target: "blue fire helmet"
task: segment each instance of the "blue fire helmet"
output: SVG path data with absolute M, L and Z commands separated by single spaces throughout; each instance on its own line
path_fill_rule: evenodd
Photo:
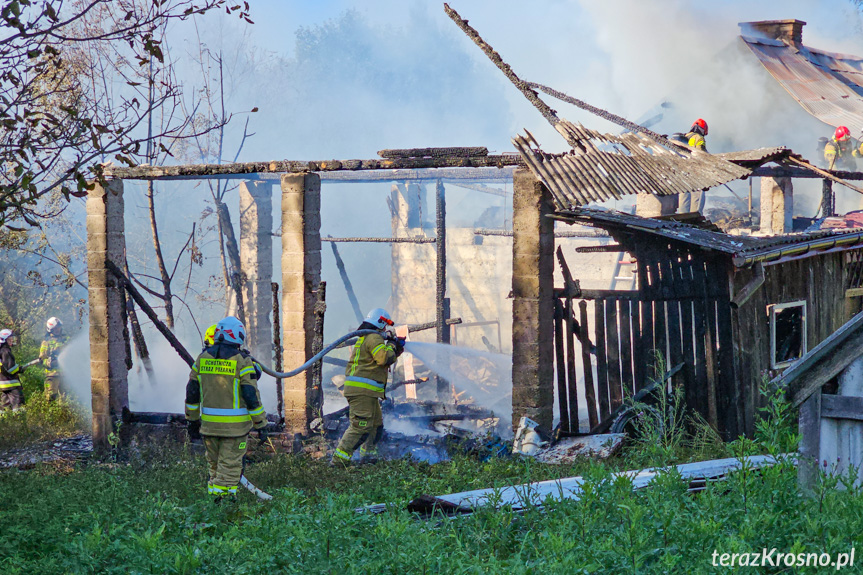
M 244 325 L 236 317 L 228 316 L 218 322 L 216 326 L 215 341 L 219 342 L 223 341 L 229 343 L 241 345 L 245 342 L 246 332 Z

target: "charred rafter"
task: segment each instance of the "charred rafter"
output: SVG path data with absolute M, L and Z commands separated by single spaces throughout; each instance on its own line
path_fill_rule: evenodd
M 538 93 L 530 87 L 529 83 L 519 78 L 512 69 L 489 44 L 484 41 L 477 31 L 468 24 L 458 13 L 445 3 L 444 8 L 446 13 L 459 27 L 489 58 L 502 72 L 540 112 L 551 125 L 555 127 L 560 121 L 555 110 L 540 99 Z
M 488 149 L 485 147 L 443 147 L 439 148 L 390 149 L 378 151 L 378 155 L 383 158 L 392 159 L 411 158 L 464 157 L 466 158 L 488 156 Z
M 449 156 L 445 157 L 379 159 L 358 160 L 294 161 L 290 160 L 220 164 L 199 164 L 168 166 L 154 166 L 144 165 L 132 167 L 106 166 L 103 171 L 107 178 L 148 180 L 153 179 L 184 179 L 238 176 L 263 173 L 296 173 L 375 170 L 392 170 L 434 168 L 502 168 L 506 166 L 523 166 L 523 160 L 518 156 L 504 154 L 470 157 Z

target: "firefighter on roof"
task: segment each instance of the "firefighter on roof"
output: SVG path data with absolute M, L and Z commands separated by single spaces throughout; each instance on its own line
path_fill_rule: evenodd
M 705 120 L 698 118 L 692 125 L 689 132 L 685 134 L 679 135 L 676 139 L 695 149 L 707 152 L 705 136 L 708 134 L 708 126 Z M 702 191 L 681 194 L 679 201 L 679 213 L 702 212 L 706 201 L 706 194 Z
M 40 349 L 39 357 L 45 370 L 44 390 L 46 395 L 55 397 L 61 392 L 61 378 L 59 367 L 58 356 L 65 342 L 63 334 L 63 324 L 57 317 L 50 317 L 46 323 L 46 333 L 45 338 L 42 342 Z
M 235 317 L 226 317 L 217 324 L 213 345 L 205 349 L 193 364 L 186 390 L 185 412 L 191 438 L 203 436 L 209 467 L 208 492 L 219 501 L 226 495 L 235 495 L 242 473 L 242 461 L 246 450 L 249 431 L 254 427 L 261 442 L 267 439 L 267 420 L 256 382 L 256 371 L 251 360 L 240 350 L 246 334 L 243 324 Z
M 350 425 L 341 439 L 334 453 L 332 462 L 347 465 L 357 447 L 361 445 L 360 452 L 364 459 L 372 460 L 376 455 L 378 442 L 383 431 L 383 420 L 379 400 L 384 398 L 389 368 L 403 352 L 404 341 L 385 334 L 386 327 L 394 325 L 387 311 L 378 308 L 369 312 L 359 329 L 373 329 L 379 332 L 359 337 L 353 347 L 346 371 L 346 377 L 343 393 L 349 404 Z
M 853 158 L 860 155 L 857 142 L 855 142 L 851 136 L 850 130 L 845 126 L 839 126 L 835 131 L 833 137 L 825 142 L 824 149 L 824 157 L 828 170 L 837 170 L 856 171 L 856 160 Z
M 706 121 L 700 118 L 699 118 L 692 125 L 689 132 L 685 134 L 685 137 L 689 146 L 707 152 L 705 137 L 708 135 L 708 127 Z
M 17 336 L 9 329 L 2 329 L 0 333 L 0 411 L 11 410 L 15 411 L 23 407 L 24 403 L 23 391 L 19 378 L 20 369 L 10 348 L 17 344 Z

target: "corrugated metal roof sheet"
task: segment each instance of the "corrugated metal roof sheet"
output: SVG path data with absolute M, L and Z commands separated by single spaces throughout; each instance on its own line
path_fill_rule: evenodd
M 784 258 L 800 257 L 804 255 L 838 249 L 863 248 L 863 230 L 844 230 L 791 234 L 768 237 L 734 236 L 719 232 L 715 232 L 683 223 L 653 218 L 646 218 L 611 210 L 582 208 L 577 210 L 558 212 L 552 217 L 563 221 L 596 227 L 610 231 L 614 230 L 646 233 L 720 252 L 730 255 L 734 264 L 739 267 L 751 265 L 756 262 L 769 262 Z
M 650 193 L 658 195 L 671 195 L 703 190 L 749 176 L 753 168 L 791 153 L 786 148 L 772 148 L 723 156 L 713 155 L 683 146 L 666 147 L 642 133 L 629 133 L 618 135 L 605 134 L 562 119 L 555 127 L 573 148 L 570 152 L 562 154 L 549 154 L 542 151 L 539 144 L 530 132 L 514 138 L 513 143 L 530 169 L 551 191 L 560 210 L 638 193 Z
M 863 129 L 863 57 L 826 52 L 801 45 L 790 45 L 778 40 L 745 36 L 740 37 L 775 79 L 811 114 L 820 120 L 835 127 L 844 125 L 856 130 Z

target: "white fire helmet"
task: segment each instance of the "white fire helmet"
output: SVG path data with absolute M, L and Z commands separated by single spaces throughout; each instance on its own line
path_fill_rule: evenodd
M 384 308 L 375 308 L 368 313 L 364 321 L 374 325 L 379 329 L 384 329 L 389 326 L 393 326 L 394 323 L 389 314 Z
M 58 326 L 62 327 L 62 322 L 56 317 L 50 317 L 46 323 L 46 327 L 49 332 L 53 331 Z
M 239 345 L 244 343 L 246 335 L 246 331 L 244 325 L 236 317 L 228 316 L 218 322 L 216 328 L 215 338 L 216 342 L 222 341 Z
M 14 338 L 14 334 L 12 330 L 10 329 L 2 329 L 4 330 L 0 330 L 0 344 L 5 343 L 8 339 L 13 338 Z

